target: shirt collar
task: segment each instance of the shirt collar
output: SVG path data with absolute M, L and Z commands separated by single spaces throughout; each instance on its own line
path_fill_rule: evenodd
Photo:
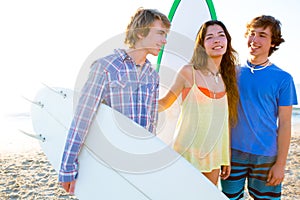
M 119 57 L 123 60 L 121 61 L 129 60 L 133 61 L 133 60 L 127 53 L 124 49 L 115 49 L 114 52 L 115 54 L 119 55 Z M 149 60 L 147 59 L 146 58 L 145 65 L 148 66 L 151 64 Z
M 124 49 L 115 49 L 114 52 L 116 54 L 123 60 L 121 61 L 125 61 L 127 59 L 131 59 Z

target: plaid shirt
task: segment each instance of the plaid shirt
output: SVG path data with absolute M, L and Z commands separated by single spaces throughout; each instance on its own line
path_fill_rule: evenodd
M 68 135 L 62 160 L 59 178 L 59 182 L 69 182 L 77 178 L 78 170 L 78 156 L 93 119 L 101 102 L 103 102 L 118 111 L 122 113 L 154 134 L 155 132 L 158 114 L 157 108 L 159 87 L 159 77 L 157 72 L 152 68 L 151 63 L 147 60 L 140 73 L 137 68 L 132 59 L 124 50 L 116 49 L 113 54 L 98 60 L 91 66 L 89 77 L 82 90 L 81 95 Z

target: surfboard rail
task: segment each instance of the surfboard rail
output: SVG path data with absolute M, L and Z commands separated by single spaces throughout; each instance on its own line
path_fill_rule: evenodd
M 176 11 L 178 8 L 180 4 L 183 0 L 174 0 L 173 4 L 172 5 L 168 15 L 168 18 L 172 24 L 173 21 L 173 19 L 175 15 Z M 216 20 L 217 18 L 217 16 L 213 1 L 211 0 L 205 0 L 206 4 L 210 14 L 211 19 Z M 163 56 L 164 50 L 166 48 L 163 47 L 159 53 L 157 60 L 157 64 L 156 71 L 159 72 L 161 64 L 162 58 L 163 60 Z M 180 45 L 184 45 L 184 42 L 183 44 Z M 172 27 L 174 25 L 170 26 Z M 203 20 L 202 23 L 204 22 Z
M 87 136 L 79 156 L 79 173 L 76 185 L 75 194 L 79 199 L 90 199 L 96 196 L 106 199 L 187 199 L 197 199 L 201 196 L 207 199 L 226 199 L 224 195 L 194 167 L 170 147 L 157 137 L 151 135 L 148 131 L 120 113 L 103 104 L 101 104 L 94 121 Z M 60 170 L 60 164 L 68 131 L 72 118 L 74 107 L 73 101 L 74 95 L 72 90 L 64 88 L 54 88 L 54 91 L 45 87 L 38 92 L 34 101 L 41 102 L 45 106 L 41 107 L 33 104 L 31 112 L 33 127 L 37 135 L 41 134 L 46 139 L 40 142 L 42 149 L 57 172 Z M 64 97 L 55 91 L 61 91 L 66 95 Z

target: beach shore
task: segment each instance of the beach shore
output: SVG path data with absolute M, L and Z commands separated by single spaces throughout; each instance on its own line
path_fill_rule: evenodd
M 0 199 L 7 199 L 11 200 L 24 199 L 71 199 L 75 200 L 76 196 L 68 195 L 58 183 L 57 178 L 57 174 L 42 151 L 37 141 L 22 134 L 18 136 L 19 140 L 9 140 L 9 136 L 5 141 L 0 142 L 1 146 L 0 151 Z M 282 200 L 291 200 L 300 199 L 300 150 L 300 124 L 293 126 L 293 130 L 289 154 L 287 162 L 285 178 L 283 185 L 282 196 Z

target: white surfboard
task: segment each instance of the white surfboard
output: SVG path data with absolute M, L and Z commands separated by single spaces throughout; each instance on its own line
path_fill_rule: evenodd
M 227 199 L 222 193 L 195 168 L 166 144 L 127 117 L 105 105 L 101 104 L 98 112 L 89 132 L 79 157 L 79 174 L 75 190 L 75 194 L 80 200 L 91 199 L 150 199 L 155 200 L 176 199 L 180 200 L 185 199 Z M 31 113 L 34 130 L 41 139 L 41 147 L 55 169 L 58 173 L 67 133 L 73 116 L 73 93 L 70 89 L 58 88 L 49 89 L 47 87 L 40 90 L 37 94 L 32 107 Z
M 176 71 L 181 67 L 189 62 L 191 58 L 194 49 L 194 45 L 197 34 L 200 27 L 204 22 L 213 19 L 217 19 L 216 14 L 212 0 L 175 0 L 171 8 L 168 16 L 171 21 L 171 28 L 170 32 L 167 37 L 167 43 L 164 48 L 164 49 L 160 54 L 157 62 L 158 66 L 157 70 L 160 71 L 165 69 L 163 68 L 168 68 L 172 69 Z

